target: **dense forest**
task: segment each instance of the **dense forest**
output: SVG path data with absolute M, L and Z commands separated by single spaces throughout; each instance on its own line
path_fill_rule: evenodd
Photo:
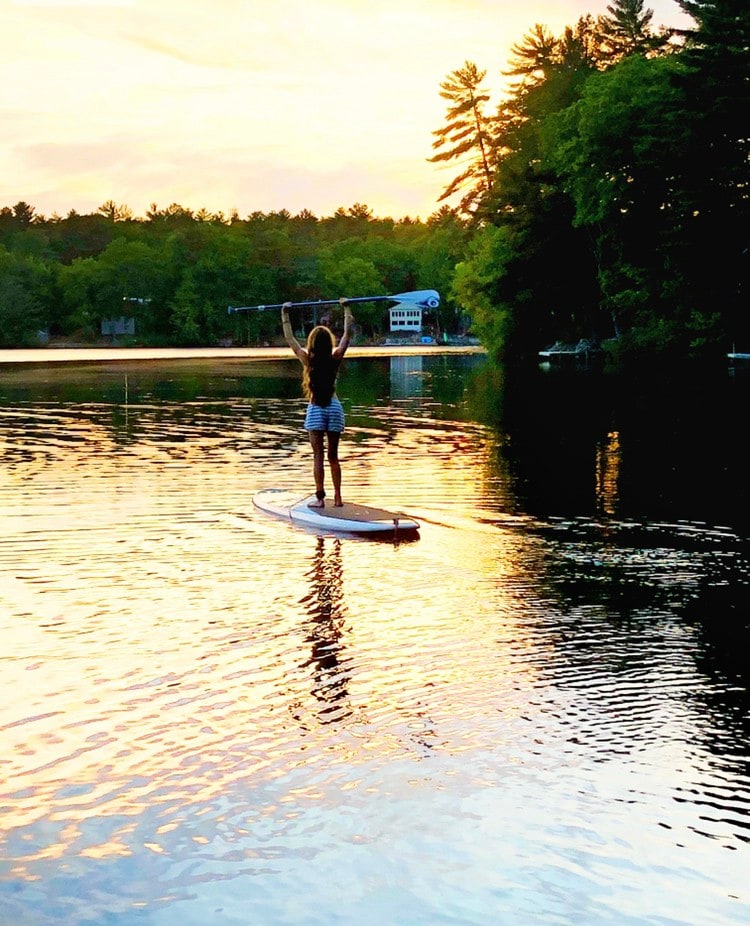
M 101 335 L 101 321 L 126 316 L 135 319 L 135 341 L 153 345 L 205 345 L 232 341 L 255 346 L 279 333 L 278 313 L 228 313 L 228 306 L 274 303 L 410 291 L 418 287 L 449 291 L 454 266 L 464 252 L 468 225 L 446 208 L 427 223 L 374 218 L 367 207 L 358 204 L 321 220 L 307 211 L 294 216 L 284 211 L 245 217 L 194 213 L 178 205 L 150 209 L 145 219 L 134 218 L 127 208 L 108 201 L 95 214 L 42 218 L 25 202 L 0 212 L 0 343 L 6 347 L 34 343 L 40 330 L 81 344 Z M 375 337 L 383 328 L 383 303 L 357 305 L 357 323 L 365 337 Z M 456 327 L 448 302 L 431 322 L 442 331 Z
M 538 24 L 519 40 L 503 73 L 511 87 L 497 108 L 490 111 L 485 72 L 469 61 L 446 77 L 439 90 L 447 105 L 445 125 L 435 131 L 432 161 L 456 169 L 437 210 L 428 220 L 377 218 L 361 203 L 321 219 L 309 212 L 225 216 L 171 205 L 136 219 L 128 207 L 107 201 L 95 214 L 44 217 L 25 201 L 0 209 L 0 346 L 35 344 L 41 332 L 86 342 L 97 338 L 103 318 L 133 316 L 139 343 L 168 344 L 262 343 L 276 331 L 278 321 L 263 314 L 227 314 L 227 306 L 438 288 L 444 300 L 432 324 L 453 333 L 471 316 L 473 329 L 495 356 L 515 361 L 531 357 L 547 342 L 589 338 L 624 358 L 710 356 L 733 349 L 750 350 L 748 301 L 748 205 L 750 198 L 750 6 L 746 0 L 676 0 L 693 25 L 681 31 L 655 28 L 642 0 L 613 0 L 602 17 L 585 16 L 557 37 Z M 382 303 L 358 307 L 357 319 L 366 336 L 375 337 L 384 326 Z

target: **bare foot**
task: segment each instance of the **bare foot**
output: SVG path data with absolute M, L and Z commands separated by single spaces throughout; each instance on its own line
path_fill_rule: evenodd
M 321 509 L 325 507 L 325 503 L 324 499 L 317 500 L 307 503 L 309 508 Z
M 343 507 L 343 501 L 341 497 L 342 496 L 335 496 L 334 503 L 334 507 Z

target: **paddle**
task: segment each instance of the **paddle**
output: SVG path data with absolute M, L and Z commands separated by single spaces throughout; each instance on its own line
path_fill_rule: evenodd
M 391 301 L 423 308 L 436 309 L 440 303 L 440 296 L 436 290 L 421 290 L 402 294 L 359 297 L 350 298 L 346 300 L 349 304 L 380 301 Z M 243 306 L 236 307 L 228 306 L 228 314 L 244 311 L 275 309 L 280 309 L 283 304 Z M 339 299 L 333 300 L 318 300 L 290 303 L 291 307 L 302 307 L 335 305 L 339 304 Z

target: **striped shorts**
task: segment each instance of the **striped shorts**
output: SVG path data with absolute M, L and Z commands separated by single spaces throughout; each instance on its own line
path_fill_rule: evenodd
M 323 407 L 310 403 L 307 408 L 304 424 L 304 430 L 311 430 L 342 433 L 345 426 L 345 418 L 343 408 L 338 398 L 334 395 L 329 406 Z

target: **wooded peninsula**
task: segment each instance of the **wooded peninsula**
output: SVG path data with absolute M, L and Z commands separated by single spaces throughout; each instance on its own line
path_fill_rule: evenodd
M 524 362 L 550 342 L 588 339 L 621 360 L 665 357 L 711 359 L 734 349 L 750 351 L 748 300 L 748 205 L 750 201 L 750 6 L 746 0 L 676 0 L 693 24 L 684 30 L 655 28 L 642 0 L 613 0 L 603 17 L 584 16 L 557 37 L 538 24 L 517 42 L 503 73 L 511 88 L 497 107 L 490 108 L 485 73 L 470 61 L 448 75 L 438 91 L 447 104 L 445 124 L 435 131 L 431 162 L 455 169 L 436 212 L 427 219 L 379 218 L 360 203 L 321 218 L 308 211 L 229 215 L 154 204 L 143 218 L 110 200 L 92 214 L 41 215 L 25 201 L 0 209 L 0 347 L 10 348 L 64 340 L 86 345 L 102 342 L 102 321 L 126 318 L 133 334 L 118 343 L 173 346 L 268 343 L 279 335 L 277 313 L 227 313 L 230 306 L 438 289 L 443 300 L 430 321 L 440 333 L 473 333 L 498 360 Z M 381 302 L 357 306 L 357 322 L 366 338 L 383 336 L 388 315 Z

